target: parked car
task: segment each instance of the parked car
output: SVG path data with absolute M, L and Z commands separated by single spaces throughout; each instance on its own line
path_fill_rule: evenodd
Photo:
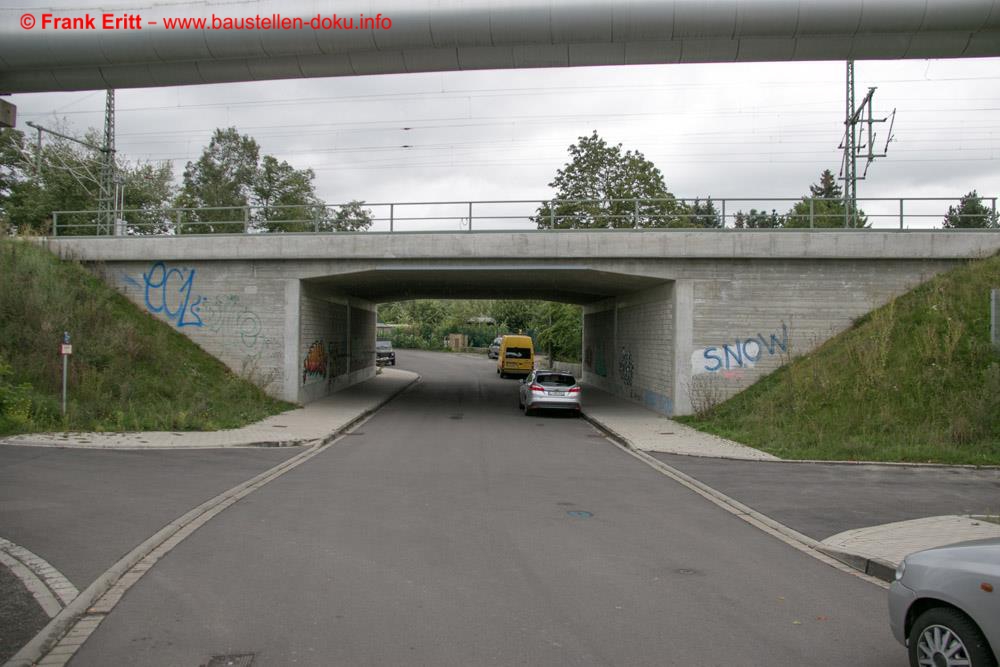
M 498 336 L 493 340 L 488 349 L 488 358 L 493 359 L 497 359 L 499 356 L 499 352 L 502 340 L 502 336 Z
M 572 410 L 579 414 L 581 407 L 581 388 L 572 374 L 547 370 L 537 370 L 530 373 L 521 383 L 519 390 L 519 405 L 524 411 L 526 416 L 530 415 L 533 410 L 543 408 Z
M 376 365 L 387 365 L 396 366 L 396 359 L 394 350 L 393 350 L 391 341 L 378 340 L 376 343 Z
M 889 589 L 889 618 L 892 631 L 897 640 L 907 646 L 910 666 L 948 667 L 963 665 L 969 667 L 995 667 L 1000 657 L 1000 538 L 960 543 L 926 550 L 906 556 L 897 568 L 895 580 Z
M 533 342 L 530 336 L 522 335 L 504 335 L 501 340 L 497 364 L 497 373 L 503 378 L 513 375 L 526 376 L 534 369 L 534 353 Z

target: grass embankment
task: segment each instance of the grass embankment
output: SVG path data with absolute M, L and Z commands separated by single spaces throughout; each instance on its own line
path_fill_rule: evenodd
M 972 262 L 941 275 L 860 319 L 853 328 L 834 338 L 809 355 L 795 360 L 731 399 L 698 416 L 679 419 L 695 427 L 791 459 L 891 461 L 978 464 L 1000 464 L 1000 357 L 990 345 L 990 289 L 1000 287 L 1000 255 L 984 260 Z
M 240 378 L 177 331 L 149 316 L 75 262 L 61 262 L 45 249 L 23 241 L 0 238 L 0 434 L 56 430 L 113 431 L 150 430 L 209 430 L 241 426 L 292 407 L 265 395 L 259 388 Z M 62 359 L 58 353 L 63 331 L 71 331 L 73 350 L 69 366 L 68 417 L 61 416 Z

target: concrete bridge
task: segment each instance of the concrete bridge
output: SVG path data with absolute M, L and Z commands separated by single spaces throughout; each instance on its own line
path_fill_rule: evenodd
M 390 234 L 366 233 L 59 238 L 46 241 L 54 253 L 83 261 L 140 307 L 178 329 L 237 372 L 252 379 L 274 396 L 303 404 L 374 375 L 375 312 L 379 302 L 420 298 L 530 298 L 576 303 L 584 306 L 583 379 L 668 415 L 686 414 L 701 402 L 729 397 L 798 354 L 808 352 L 872 309 L 959 262 L 1000 252 L 1000 233 L 993 231 L 763 231 L 624 230 Z

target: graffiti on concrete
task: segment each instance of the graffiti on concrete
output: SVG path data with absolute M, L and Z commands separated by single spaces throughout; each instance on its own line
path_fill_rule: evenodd
M 310 380 L 315 381 L 323 380 L 327 377 L 328 369 L 328 355 L 326 347 L 321 340 L 316 340 L 311 345 L 308 350 L 303 363 L 303 384 L 307 384 Z
M 693 374 L 712 373 L 719 373 L 728 378 L 740 377 L 740 369 L 752 368 L 763 358 L 788 352 L 788 326 L 782 323 L 780 335 L 773 333 L 766 337 L 759 332 L 756 336 L 745 338 L 736 338 L 733 343 L 711 346 L 695 350 L 691 358 Z
M 670 397 L 652 390 L 644 389 L 642 396 L 642 401 L 648 408 L 669 416 L 673 414 L 673 403 Z
M 259 353 L 270 344 L 271 340 L 262 334 L 262 325 L 260 317 L 240 300 L 239 295 L 229 294 L 202 300 L 200 308 L 201 317 L 206 329 L 214 333 L 231 336 L 239 340 L 242 346 L 248 351 Z
M 128 277 L 128 282 L 144 290 L 145 306 L 149 312 L 162 315 L 179 328 L 190 327 L 202 327 L 203 323 L 200 312 L 203 298 L 193 293 L 196 270 L 192 268 L 167 268 L 164 262 L 160 261 L 151 265 L 149 271 L 142 274 L 142 285 Z
M 635 369 L 631 353 L 627 348 L 623 346 L 619 360 L 619 375 L 622 381 L 625 386 L 631 386 L 633 382 L 634 371 Z

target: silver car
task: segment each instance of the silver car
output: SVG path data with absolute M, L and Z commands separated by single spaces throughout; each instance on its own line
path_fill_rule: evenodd
M 993 667 L 997 665 L 1000 640 L 1000 538 L 961 543 L 922 551 L 907 556 L 897 568 L 895 581 L 891 584 L 889 595 L 890 626 L 895 637 L 908 648 L 910 667 Z
M 527 417 L 533 410 L 543 408 L 551 408 L 575 411 L 578 415 L 582 406 L 580 402 L 582 391 L 572 374 L 548 370 L 534 370 L 521 383 L 519 389 L 519 407 L 523 409 Z

